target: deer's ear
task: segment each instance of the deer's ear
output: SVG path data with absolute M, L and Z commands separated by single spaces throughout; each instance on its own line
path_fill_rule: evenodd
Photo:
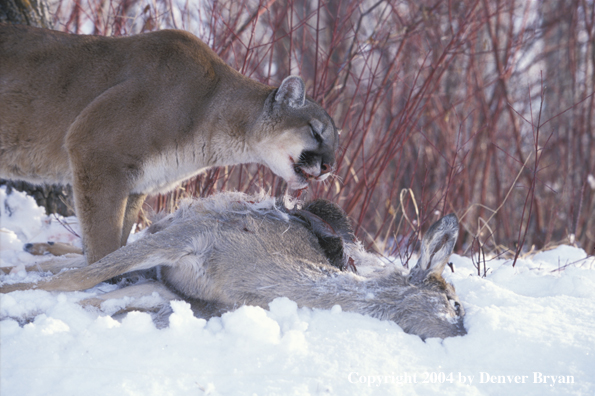
M 305 85 L 303 81 L 300 77 L 296 76 L 289 76 L 284 79 L 277 91 L 275 98 L 275 102 L 283 103 L 287 103 L 290 107 L 300 107 L 304 106 L 305 102 Z
M 422 282 L 431 275 L 441 275 L 448 260 L 453 251 L 458 235 L 458 230 L 459 226 L 457 218 L 454 214 L 450 214 L 440 219 L 429 228 L 422 240 L 420 252 L 420 257 L 417 263 L 410 273 L 410 280 L 415 283 Z

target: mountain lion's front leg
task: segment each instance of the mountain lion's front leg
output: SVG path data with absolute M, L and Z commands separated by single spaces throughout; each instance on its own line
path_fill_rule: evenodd
M 125 246 L 126 244 L 132 228 L 135 222 L 137 221 L 140 210 L 143 204 L 147 194 L 131 194 L 128 196 L 123 223 L 122 233 L 121 240 L 121 246 Z
M 107 168 L 101 164 L 104 162 L 88 157 L 96 157 L 100 155 L 92 154 L 83 159 L 76 156 L 71 156 L 74 172 L 74 179 L 73 186 L 76 210 L 79 220 L 83 238 L 84 254 L 89 265 L 121 247 L 125 214 L 129 192 L 129 188 L 121 171 Z
M 142 126 L 135 122 L 134 99 L 141 95 L 134 88 L 134 81 L 125 81 L 100 94 L 79 114 L 68 130 L 65 142 L 72 172 L 73 184 L 76 212 L 80 222 L 86 259 L 91 264 L 120 248 L 125 242 L 145 195 L 130 193 L 141 172 L 142 158 L 146 151 L 146 139 L 139 138 L 142 134 Z

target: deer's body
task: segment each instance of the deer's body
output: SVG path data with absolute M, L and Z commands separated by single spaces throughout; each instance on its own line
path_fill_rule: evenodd
M 2 292 L 31 287 L 49 290 L 81 290 L 89 288 L 102 281 L 127 272 L 160 266 L 162 282 L 179 295 L 187 299 L 217 305 L 219 311 L 245 304 L 267 307 L 274 298 L 285 296 L 302 306 L 326 309 L 338 304 L 345 311 L 358 312 L 382 319 L 395 321 L 405 331 L 423 337 L 446 337 L 466 334 L 463 324 L 464 311 L 452 286 L 444 281 L 441 274 L 454 246 L 458 230 L 458 223 L 454 215 L 446 216 L 431 227 L 423 240 L 421 259 L 409 274 L 396 267 L 385 266 L 373 255 L 365 252 L 356 241 L 346 236 L 351 232 L 340 229 L 342 222 L 324 218 L 328 211 L 320 210 L 313 217 L 309 211 L 305 216 L 297 210 L 276 207 L 272 200 L 250 203 L 255 198 L 237 194 L 223 194 L 206 199 L 193 201 L 152 227 L 155 232 L 87 267 L 62 273 L 35 284 L 6 285 L 1 287 Z M 339 239 L 345 260 L 352 260 L 360 269 L 359 274 L 341 269 L 330 263 L 334 260 L 321 245 L 321 238 Z M 333 212 L 335 206 L 325 203 Z M 325 223 L 321 228 L 318 219 Z

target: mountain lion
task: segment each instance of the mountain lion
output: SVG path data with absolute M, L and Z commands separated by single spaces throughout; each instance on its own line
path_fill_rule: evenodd
M 117 38 L 69 34 L 31 27 L 0 24 L 0 178 L 22 180 L 33 183 L 59 183 L 73 185 L 76 213 L 80 220 L 87 263 L 92 263 L 124 245 L 146 195 L 166 192 L 179 183 L 210 167 L 249 163 L 262 163 L 288 182 L 290 189 L 305 189 L 309 180 L 324 180 L 333 169 L 339 134 L 331 117 L 316 103 L 306 97 L 304 84 L 300 77 L 288 76 L 277 89 L 249 79 L 228 66 L 205 44 L 189 32 L 168 30 Z

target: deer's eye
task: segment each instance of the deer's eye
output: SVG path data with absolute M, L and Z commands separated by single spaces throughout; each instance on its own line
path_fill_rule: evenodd
M 460 315 L 460 307 L 461 309 L 460 303 L 452 299 L 449 299 L 449 302 L 451 306 L 452 306 L 455 311 L 457 315 Z

